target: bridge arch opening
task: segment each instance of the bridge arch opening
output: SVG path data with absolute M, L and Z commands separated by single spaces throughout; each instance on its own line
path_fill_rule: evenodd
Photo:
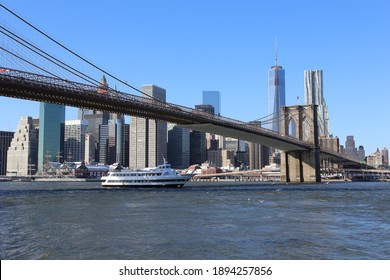
M 288 135 L 293 137 L 297 138 L 297 132 L 296 134 L 297 130 L 296 122 L 292 117 L 289 122 L 288 129 Z

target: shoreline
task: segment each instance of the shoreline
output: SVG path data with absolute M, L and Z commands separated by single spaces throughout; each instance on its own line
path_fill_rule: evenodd
M 255 185 L 270 184 L 274 185 L 297 184 L 317 184 L 316 182 L 302 182 L 298 183 L 292 182 L 288 182 L 288 183 L 275 180 L 263 181 L 257 180 L 219 179 L 217 180 L 192 180 L 187 182 L 184 186 L 218 186 L 222 184 L 227 185 Z M 0 177 L 0 183 L 5 182 L 77 182 L 84 182 L 88 183 L 97 182 L 101 182 L 101 178 L 66 178 L 44 177 L 18 177 L 16 178 Z M 331 180 L 327 179 L 323 179 L 319 184 L 324 184 L 346 182 L 389 182 L 389 180 L 372 180 L 360 181 L 356 180 L 334 179 Z
M 25 177 L 9 178 L 3 177 L 1 178 L 0 179 L 0 183 L 3 182 L 101 182 L 101 178 L 90 178 L 92 179 L 86 178 L 58 178 L 52 177 L 54 178 L 48 177 Z

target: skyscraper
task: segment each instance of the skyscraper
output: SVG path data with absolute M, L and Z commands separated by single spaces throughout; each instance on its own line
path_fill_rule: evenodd
M 17 175 L 21 176 L 34 175 L 36 170 L 38 145 L 37 138 L 37 131 L 34 127 L 33 120 L 32 118 L 27 116 L 21 118 L 9 148 L 7 158 L 7 175 Z
M 43 168 L 45 161 L 61 161 L 64 155 L 64 140 L 65 118 L 65 106 L 61 105 L 45 103 L 41 102 L 40 107 L 39 140 L 38 155 L 38 170 L 39 174 L 42 174 Z
M 268 72 L 268 113 L 272 118 L 273 120 L 270 125 L 269 129 L 274 130 L 272 131 L 280 132 L 281 126 L 281 114 L 280 107 L 285 105 L 285 72 L 282 66 L 278 65 L 277 59 L 275 59 L 275 65 L 270 68 Z
M 70 121 L 66 121 L 65 123 L 64 154 L 64 160 L 71 162 L 82 162 L 85 158 L 85 143 L 86 131 L 88 124 L 88 122 L 84 120 L 72 120 Z
M 96 150 L 95 145 L 95 141 L 94 137 L 92 133 L 86 133 L 85 138 L 85 156 L 84 160 L 85 164 L 90 164 L 96 162 L 95 155 Z
M 328 112 L 328 108 L 325 101 L 323 93 L 323 74 L 322 70 L 304 70 L 304 80 L 305 102 L 306 105 L 318 105 L 317 109 L 318 117 L 319 135 L 322 136 L 329 137 L 329 127 Z
M 172 168 L 183 169 L 187 168 L 190 164 L 190 133 L 189 129 L 181 128 L 174 124 L 169 123 L 168 126 L 168 160 L 172 167 Z
M 365 162 L 365 150 L 363 146 L 361 144 L 358 149 L 359 159 L 359 160 L 363 162 L 364 160 Z
M 354 136 L 347 136 L 347 138 L 345 144 L 345 154 L 348 156 L 353 158 L 357 160 L 359 159 L 359 153 L 355 145 L 355 143 Z
M 277 48 L 276 47 L 275 56 L 275 65 L 271 67 L 268 71 L 268 113 L 272 121 L 270 123 L 268 128 L 276 132 L 280 133 L 282 125 L 281 107 L 286 105 L 285 100 L 285 72 L 281 65 L 278 64 Z M 268 146 L 268 151 L 269 156 L 274 156 L 279 163 L 280 153 L 273 148 Z M 267 148 L 263 149 L 267 150 Z
M 99 148 L 100 146 L 99 155 L 99 162 L 102 163 L 109 165 L 119 161 L 116 160 L 117 152 L 117 141 L 116 143 L 117 136 L 116 132 L 117 128 L 117 126 L 114 120 L 109 120 L 108 124 L 102 125 L 100 125 L 100 131 Z
M 112 114 L 111 119 L 115 124 L 115 131 L 116 137 L 115 135 L 116 145 L 115 143 L 116 149 L 115 162 L 125 166 L 125 162 L 127 162 L 127 159 L 125 158 L 126 152 L 126 143 L 128 143 L 128 139 L 126 139 L 125 134 L 125 119 L 123 115 L 117 114 Z M 128 154 L 127 157 L 128 159 Z
M 163 163 L 163 157 L 167 158 L 167 123 L 163 121 L 137 117 L 130 117 L 130 154 L 129 165 L 133 168 L 138 168 L 153 167 Z M 153 97 L 161 101 L 166 101 L 166 90 L 154 85 L 144 85 L 142 87 L 143 97 L 149 98 Z
M 221 95 L 219 91 L 203 91 L 202 94 L 202 104 L 205 105 L 212 105 L 214 108 L 214 114 L 216 115 L 220 115 L 221 113 Z
M 281 65 L 278 64 L 278 57 L 277 38 L 275 38 L 275 65 L 270 68 L 268 72 L 268 113 L 272 120 L 268 128 L 279 133 L 281 128 L 281 109 L 280 111 L 281 106 L 285 106 L 285 72 Z
M 88 124 L 87 133 L 90 133 L 95 141 L 95 148 L 94 146 L 95 152 L 94 151 L 95 157 L 95 161 L 99 161 L 100 154 L 99 156 L 100 149 L 99 145 L 100 133 L 100 126 L 103 125 L 107 125 L 108 123 L 109 117 L 109 113 L 107 112 L 95 111 L 84 111 L 84 114 L 82 120 L 87 120 Z
M 384 147 L 381 152 L 382 158 L 382 164 L 386 167 L 390 166 L 389 165 L 389 153 L 387 148 L 385 147 Z
M 14 135 L 14 132 L 0 131 L 0 175 L 6 175 L 7 167 L 7 155 L 8 149 L 10 145 Z

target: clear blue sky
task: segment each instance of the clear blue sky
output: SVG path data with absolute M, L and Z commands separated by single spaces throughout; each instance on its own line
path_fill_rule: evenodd
M 390 5 L 388 0 L 352 1 L 333 0 L 303 1 L 263 1 L 259 0 L 221 1 L 175 1 L 171 0 L 159 1 L 144 0 L 140 1 L 60 0 L 56 1 L 42 0 L 33 1 L 21 0 L 3 0 L 3 4 L 82 56 L 139 88 L 144 84 L 155 84 L 166 89 L 168 101 L 191 107 L 202 102 L 202 90 L 219 90 L 222 95 L 221 115 L 245 121 L 253 120 L 267 115 L 267 80 L 268 70 L 274 63 L 274 40 L 278 38 L 279 62 L 286 71 L 286 105 L 294 105 L 298 102 L 303 103 L 303 71 L 307 69 L 322 69 L 324 74 L 324 96 L 329 108 L 330 130 L 344 144 L 347 135 L 355 135 L 356 145 L 364 145 L 367 154 L 384 147 L 390 148 L 389 110 L 390 98 Z M 39 116 L 39 103 L 0 97 L 0 130 L 14 131 L 21 115 Z M 76 118 L 75 109 L 68 109 L 67 120 Z M 93 73 L 99 80 L 102 73 Z M 115 82 L 108 79 L 109 85 L 114 86 Z M 45 48 L 46 44 L 43 40 L 40 45 Z M 9 20 L 4 16 L 0 21 Z

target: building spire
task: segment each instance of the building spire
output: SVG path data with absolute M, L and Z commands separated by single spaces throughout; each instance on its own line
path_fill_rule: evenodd
M 98 87 L 98 93 L 108 93 L 109 87 L 105 76 L 104 73 L 101 79 L 100 83 Z
M 278 66 L 278 50 L 277 41 L 277 37 L 275 37 L 275 66 Z

